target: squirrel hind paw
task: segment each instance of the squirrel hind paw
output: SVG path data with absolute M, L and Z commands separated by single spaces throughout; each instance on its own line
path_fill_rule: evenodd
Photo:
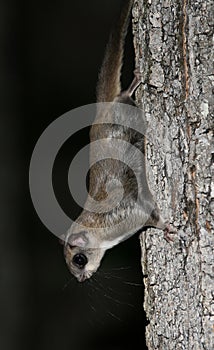
M 173 242 L 174 240 L 174 238 L 170 235 L 178 233 L 177 232 L 170 224 L 166 224 L 166 227 L 164 229 L 164 237 L 168 243 Z

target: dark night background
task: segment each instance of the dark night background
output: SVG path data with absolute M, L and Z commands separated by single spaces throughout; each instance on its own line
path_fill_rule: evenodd
M 1 152 L 1 203 L 0 286 L 0 345 L 2 350 L 49 350 L 132 349 L 136 342 L 141 350 L 145 348 L 144 335 L 145 315 L 143 311 L 143 292 L 139 240 L 137 235 L 107 252 L 95 280 L 90 280 L 82 284 L 72 280 L 64 260 L 62 248 L 57 238 L 46 229 L 38 218 L 31 202 L 28 185 L 28 171 L 30 159 L 35 143 L 46 127 L 59 116 L 73 108 L 95 102 L 95 90 L 98 73 L 111 27 L 117 17 L 122 1 L 110 0 L 97 0 L 83 1 L 61 0 L 30 1 L 0 0 L 0 66 Z M 60 195 L 60 180 L 65 178 L 61 164 L 71 161 L 69 151 L 76 153 L 88 140 L 87 130 L 69 141 L 69 147 L 60 152 L 60 160 L 55 170 L 55 186 L 60 202 L 77 216 L 78 210 L 68 194 L 64 194 L 66 185 L 62 185 L 62 190 Z M 124 88 L 128 85 L 132 79 L 133 61 L 133 51 L 130 35 L 128 40 L 123 78 Z

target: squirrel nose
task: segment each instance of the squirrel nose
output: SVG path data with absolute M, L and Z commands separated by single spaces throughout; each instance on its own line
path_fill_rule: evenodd
M 92 272 L 86 272 L 84 273 L 77 277 L 77 278 L 79 282 L 83 282 L 87 279 L 88 279 L 92 276 Z
M 83 274 L 79 276 L 78 279 L 79 282 L 83 282 L 88 278 Z

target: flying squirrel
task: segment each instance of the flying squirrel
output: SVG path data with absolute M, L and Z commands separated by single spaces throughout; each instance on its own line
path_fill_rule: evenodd
M 167 241 L 172 240 L 170 233 L 175 233 L 168 223 L 161 217 L 159 208 L 154 200 L 147 183 L 145 165 L 145 137 L 132 126 L 132 120 L 136 125 L 136 120 L 143 125 L 146 124 L 144 114 L 137 108 L 132 96 L 134 92 L 141 82 L 141 77 L 139 69 L 134 70 L 135 76 L 129 88 L 125 91 L 121 91 L 120 77 L 123 62 L 124 44 L 132 8 L 133 0 L 125 2 L 118 21 L 114 29 L 111 33 L 98 79 L 97 90 L 97 98 L 98 106 L 95 121 L 90 130 L 90 160 L 92 165 L 90 171 L 88 197 L 82 212 L 65 235 L 64 244 L 64 253 L 66 262 L 71 273 L 81 282 L 89 278 L 97 271 L 106 250 L 125 240 L 144 227 L 155 227 L 163 230 Z M 96 141 L 103 140 L 101 146 L 96 147 Z M 101 161 L 93 162 L 98 153 Z M 130 128 L 125 124 L 128 119 L 130 123 Z M 121 196 L 121 186 L 124 188 Z

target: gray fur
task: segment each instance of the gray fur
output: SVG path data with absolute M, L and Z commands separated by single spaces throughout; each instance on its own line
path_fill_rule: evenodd
M 114 152 L 113 142 L 117 140 L 124 141 L 136 148 L 136 153 L 129 153 L 128 149 L 119 149 L 119 158 L 122 162 L 115 161 L 112 157 L 96 163 L 91 167 L 90 172 L 89 194 L 95 200 L 91 204 L 88 196 L 85 207 L 91 206 L 91 211 L 84 209 L 76 221 L 67 232 L 64 248 L 65 258 L 71 273 L 80 281 L 90 278 L 93 273 L 97 271 L 106 250 L 126 239 L 145 226 L 153 226 L 163 229 L 167 227 L 159 214 L 159 210 L 151 194 L 147 184 L 145 166 L 145 144 L 144 135 L 124 126 L 116 125 L 128 119 L 133 123 L 139 119 L 141 125 L 136 125 L 136 129 L 146 131 L 146 122 L 140 110 L 136 109 L 134 113 L 129 113 L 129 106 L 136 106 L 131 95 L 140 83 L 140 77 L 138 71 L 128 91 L 121 92 L 120 83 L 120 77 L 122 62 L 124 41 L 127 29 L 129 15 L 133 1 L 127 1 L 120 17 L 118 32 L 111 34 L 98 84 L 98 101 L 113 102 L 106 107 L 98 108 L 96 118 L 90 132 L 90 142 L 103 139 L 102 147 L 98 148 L 91 144 L 90 158 L 91 164 L 98 153 Z M 114 209 L 108 211 L 108 207 L 119 195 L 119 189 L 114 181 L 115 179 L 122 183 L 124 192 L 122 199 Z M 73 257 L 77 254 L 84 254 L 89 262 L 80 270 L 73 262 Z M 110 180 L 111 186 L 107 192 L 106 185 Z M 109 124 L 98 124 L 103 121 Z M 137 150 L 141 151 L 139 157 Z M 140 117 L 134 114 L 140 113 Z

